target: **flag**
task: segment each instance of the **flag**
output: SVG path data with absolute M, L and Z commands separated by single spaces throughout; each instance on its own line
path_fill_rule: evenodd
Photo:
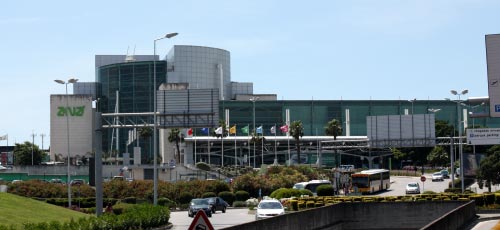
M 187 130 L 187 136 L 192 136 L 193 134 L 193 130 L 194 129 L 190 128 L 188 129 Z
M 8 139 L 8 135 L 2 135 L 4 136 L 0 136 L 0 140 L 7 140 Z
M 232 134 L 236 134 L 236 125 L 232 126 L 229 130 L 229 133 Z
M 276 126 L 272 126 L 270 129 L 271 134 L 276 134 Z
M 202 128 L 201 131 L 203 134 L 209 134 L 209 128 Z
M 263 129 L 262 125 L 256 128 L 256 133 L 258 134 L 262 134 L 263 133 Z
M 280 127 L 280 129 L 283 133 L 287 133 L 288 131 L 288 125 L 284 125 Z
M 249 133 L 249 126 L 248 125 L 242 128 L 241 129 L 242 133 L 247 134 Z
M 222 127 L 218 127 L 215 131 L 216 134 L 222 135 L 223 129 Z

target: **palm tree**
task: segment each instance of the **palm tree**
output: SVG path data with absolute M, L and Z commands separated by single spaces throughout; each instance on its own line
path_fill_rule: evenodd
M 144 143 L 145 149 L 144 153 L 147 153 L 147 148 L 148 144 L 147 140 L 153 135 L 153 129 L 152 129 L 149 127 L 146 126 L 144 127 L 139 128 L 139 137 L 145 140 Z M 146 154 L 145 154 L 141 157 L 142 162 L 145 163 L 146 163 Z
M 176 148 L 175 158 L 177 163 L 180 163 L 180 148 L 179 144 L 184 141 L 184 137 L 183 134 L 181 134 L 179 129 L 178 128 L 174 128 L 172 129 L 171 129 L 168 137 L 168 141 L 172 143 L 173 142 L 175 142 Z
M 341 135 L 343 131 L 342 127 L 341 122 L 335 119 L 332 119 L 332 120 L 328 122 L 326 128 L 325 126 L 325 130 L 326 134 L 334 137 L 334 140 L 336 140 L 337 136 Z
M 290 134 L 295 140 L 296 145 L 297 149 L 297 155 L 299 165 L 300 163 L 300 138 L 304 135 L 303 130 L 303 125 L 301 121 L 300 120 L 298 121 L 293 121 L 290 125 L 290 131 L 289 129 Z

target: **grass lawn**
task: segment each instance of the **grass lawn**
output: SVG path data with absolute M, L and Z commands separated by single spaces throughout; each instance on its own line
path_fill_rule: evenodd
M 77 220 L 82 217 L 88 217 L 89 215 L 50 204 L 32 199 L 19 196 L 7 193 L 0 193 L 0 224 L 6 226 L 14 225 L 20 230 L 24 223 L 32 222 L 30 223 L 57 221 L 64 222 L 72 219 Z

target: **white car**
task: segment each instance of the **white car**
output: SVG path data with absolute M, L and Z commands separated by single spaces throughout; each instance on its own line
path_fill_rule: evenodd
M 444 181 L 443 174 L 440 172 L 436 172 L 432 174 L 432 179 L 433 183 L 435 181 Z
M 406 194 L 420 194 L 420 190 L 419 183 L 417 182 L 411 182 L 406 185 Z
M 279 200 L 273 199 L 265 199 L 260 201 L 257 207 L 255 216 L 256 220 L 272 217 L 285 214 L 285 212 L 284 208 Z

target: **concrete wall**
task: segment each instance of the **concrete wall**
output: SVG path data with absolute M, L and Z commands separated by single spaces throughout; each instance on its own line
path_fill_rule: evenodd
M 276 217 L 229 227 L 223 229 L 230 230 L 257 230 L 266 229 L 281 230 L 327 229 L 338 230 L 371 229 L 419 229 L 436 220 L 445 215 L 451 216 L 442 222 L 446 225 L 446 220 L 455 222 L 452 226 L 461 226 L 466 223 L 474 217 L 474 203 L 472 202 L 465 206 L 466 202 L 450 201 L 446 202 L 391 202 L 385 203 L 381 202 L 365 203 L 341 203 L 314 209 L 291 213 L 286 215 Z M 438 228 L 428 228 L 431 229 L 440 229 Z
M 431 230 L 452 230 L 459 229 L 464 226 L 464 224 L 475 218 L 476 213 L 475 209 L 475 205 L 474 201 L 472 201 L 463 205 L 449 212 L 420 229 Z

